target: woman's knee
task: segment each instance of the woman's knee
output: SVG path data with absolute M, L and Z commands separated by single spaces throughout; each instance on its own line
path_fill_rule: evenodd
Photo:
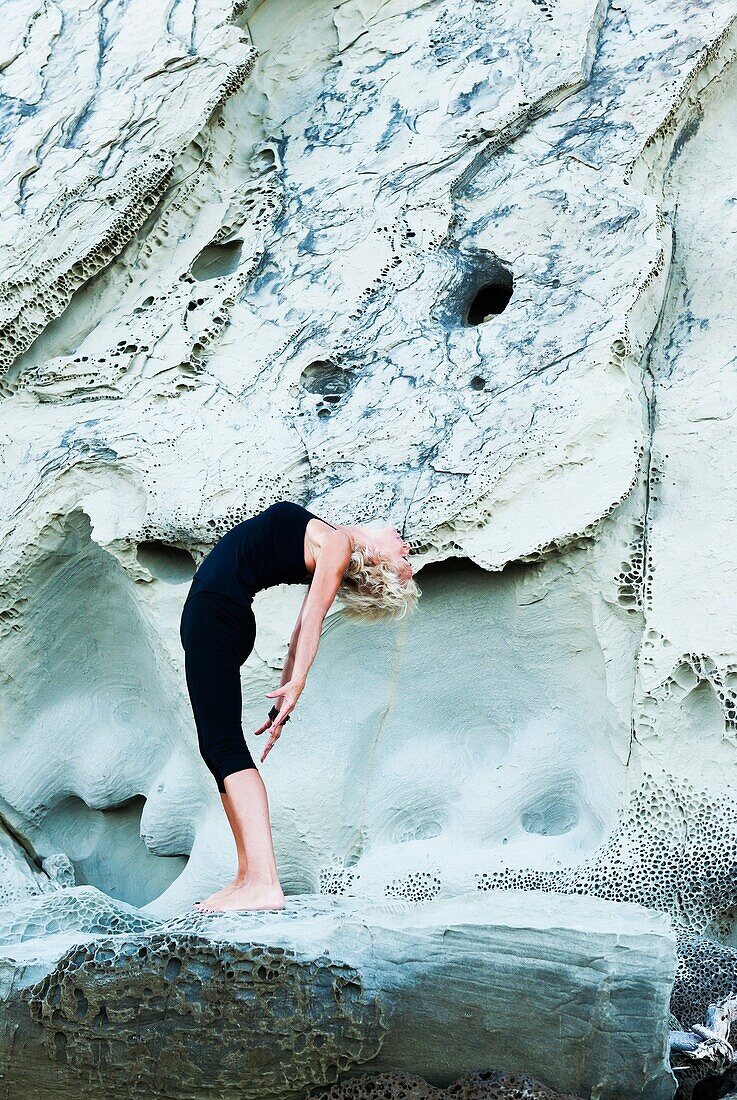
M 233 731 L 232 735 L 213 739 L 207 743 L 207 752 L 210 760 L 222 778 L 230 772 L 255 766 L 253 758 L 243 737 L 242 731 L 239 730 L 237 734 Z

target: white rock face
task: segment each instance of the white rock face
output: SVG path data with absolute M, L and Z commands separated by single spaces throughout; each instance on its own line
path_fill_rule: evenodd
M 365 0 L 188 5 L 20 0 L 3 8 L 0 293 L 3 417 L 0 451 L 0 825 L 0 884 L 6 904 L 89 884 L 156 921 L 176 918 L 233 872 L 235 851 L 214 783 L 198 754 L 177 631 L 193 567 L 228 527 L 279 498 L 296 499 L 335 522 L 396 523 L 412 544 L 423 598 L 411 621 L 362 628 L 329 614 L 318 657 L 292 723 L 265 764 L 281 880 L 289 894 L 349 894 L 438 905 L 468 891 L 523 887 L 640 903 L 671 915 L 683 961 L 671 1008 L 688 1023 L 733 985 L 737 694 L 733 492 L 735 148 L 737 14 L 732 3 L 547 0 L 455 3 Z M 258 641 L 243 671 L 244 731 L 255 756 L 267 691 L 275 687 L 302 590 L 287 585 L 257 596 Z

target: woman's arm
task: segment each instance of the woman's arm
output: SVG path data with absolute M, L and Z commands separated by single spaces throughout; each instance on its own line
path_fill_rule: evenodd
M 333 603 L 351 558 L 351 540 L 344 531 L 336 531 L 326 538 L 326 543 L 320 554 L 312 581 L 307 593 L 300 615 L 301 620 L 296 645 L 291 678 L 292 682 L 304 683 L 317 652 L 324 618 Z
M 324 618 L 333 602 L 350 560 L 352 548 L 349 536 L 344 531 L 336 531 L 325 537 L 325 543 L 319 555 L 312 581 L 306 594 L 290 644 L 295 640 L 294 653 L 290 666 L 290 679 L 282 681 L 279 687 L 266 695 L 267 699 L 278 697 L 280 710 L 269 728 L 270 739 L 261 758 L 262 763 L 279 736 L 286 717 L 294 707 L 305 686 L 307 673 L 317 653 Z
M 294 628 L 291 635 L 287 654 L 284 661 L 279 684 L 280 687 L 289 682 L 291 676 L 298 637 L 300 632 L 302 614 L 305 606 L 309 589 L 305 594 Z M 271 719 L 267 717 L 266 721 L 257 729 L 253 732 L 258 735 L 262 733 L 271 727 L 272 723 Z
M 294 627 L 291 635 L 288 650 L 283 667 L 280 682 L 280 686 L 288 682 L 291 678 L 297 643 L 300 633 L 302 617 L 309 593 L 309 586 L 306 592 Z

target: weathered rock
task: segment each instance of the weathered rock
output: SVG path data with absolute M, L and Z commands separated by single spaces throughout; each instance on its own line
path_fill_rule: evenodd
M 668 918 L 634 905 L 545 893 L 514 891 L 469 895 L 427 905 L 343 898 L 290 897 L 285 912 L 211 915 L 188 913 L 136 930 L 129 907 L 111 907 L 107 918 L 116 930 L 126 919 L 131 925 L 113 934 L 100 933 L 104 903 L 88 888 L 68 891 L 66 914 L 58 907 L 54 932 L 27 939 L 38 931 L 27 911 L 16 918 L 1 954 L 3 1081 L 25 1094 L 96 1097 L 103 1086 L 108 1097 L 270 1097 L 293 1095 L 356 1067 L 417 1073 L 436 1085 L 448 1085 L 460 1075 L 491 1065 L 507 1072 L 531 1072 L 547 1087 L 583 1096 L 664 1098 L 673 1096 L 673 1080 L 666 1063 L 669 998 L 676 966 L 675 941 Z M 84 927 L 80 915 L 97 903 L 95 919 Z
M 477 1074 L 464 1075 L 446 1089 L 436 1088 L 420 1078 L 405 1073 L 368 1075 L 346 1079 L 324 1091 L 311 1093 L 310 1100 L 577 1100 L 572 1097 L 553 1092 L 526 1075 L 510 1075 L 492 1071 L 483 1071 Z
M 430 924 L 412 934 L 351 916 L 364 942 L 434 944 L 462 990 L 501 941 L 494 914 L 461 934 L 443 908 L 472 889 L 486 908 L 503 888 L 590 915 L 625 899 L 669 914 L 680 944 L 672 1023 L 699 1022 L 704 1005 L 735 984 L 737 647 L 732 606 L 737 570 L 734 527 L 734 192 L 737 20 L 730 3 L 575 0 L 344 1 L 216 0 L 203 5 L 18 0 L 6 5 L 0 83 L 3 136 L 0 278 L 3 426 L 0 442 L 0 923 L 5 922 L 6 1050 L 90 1053 L 87 1012 L 71 984 L 77 972 L 89 1005 L 104 982 L 96 944 L 152 942 L 165 922 L 232 874 L 235 851 L 214 785 L 199 756 L 184 680 L 177 622 L 194 564 L 234 522 L 285 496 L 337 521 L 396 523 L 411 542 L 424 596 L 417 620 L 361 631 L 332 612 L 298 715 L 266 766 L 280 873 L 289 894 L 365 898 L 425 903 Z M 263 693 L 275 685 L 302 591 L 278 589 L 257 599 L 257 646 L 243 670 L 246 736 L 263 721 Z M 290 970 L 289 989 L 304 987 L 337 1052 L 343 1040 L 322 1016 L 335 965 L 358 975 L 360 1012 L 371 1013 L 375 974 L 358 947 L 319 965 L 310 946 Z M 627 1019 L 619 1074 L 657 1081 L 656 1017 Z M 563 921 L 550 996 L 567 964 L 589 1009 L 601 974 L 583 962 L 585 941 Z M 519 1035 L 502 1023 L 494 1040 L 528 1072 L 551 1037 L 530 1010 Z M 392 1026 L 349 1054 L 374 1069 L 400 1032 L 395 1002 L 382 991 L 377 1002 Z M 181 929 L 209 985 L 223 989 L 218 953 L 188 917 Z M 601 1074 L 614 1056 L 595 1025 L 581 1038 L 582 1064 Z M 413 1071 L 441 1072 L 431 1019 Z M 658 969 L 627 996 L 636 1003 L 665 980 Z M 55 990 L 69 1027 L 51 1044 Z M 529 968 L 550 946 L 553 928 L 530 942 Z M 167 1034 L 187 1018 L 179 1008 L 156 1023 Z M 576 1028 L 578 1002 L 560 1000 L 567 1027 Z M 254 960 L 244 948 L 238 973 L 249 976 Z M 450 1013 L 428 985 L 425 1002 Z M 141 1055 L 149 1087 L 156 1059 Z

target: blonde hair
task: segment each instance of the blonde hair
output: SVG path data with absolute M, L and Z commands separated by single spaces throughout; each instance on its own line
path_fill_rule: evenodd
M 421 590 L 412 577 L 403 581 L 397 572 L 396 563 L 368 545 L 357 544 L 354 548 L 342 581 L 336 595 L 347 617 L 364 621 L 377 621 L 404 617 L 410 611 L 415 611 Z

